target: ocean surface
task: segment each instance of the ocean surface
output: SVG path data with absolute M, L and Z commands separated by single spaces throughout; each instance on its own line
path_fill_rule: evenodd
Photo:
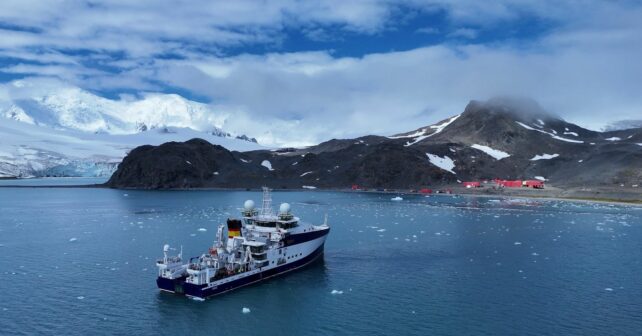
M 130 191 L 84 188 L 0 188 L 0 334 L 5 335 L 472 335 L 640 335 L 642 331 L 642 208 L 576 202 L 470 197 L 403 195 L 404 201 L 391 201 L 392 194 L 342 193 L 311 191 L 273 193 L 275 208 L 279 202 L 291 202 L 294 213 L 309 222 L 321 223 L 326 213 L 332 230 L 325 246 L 325 259 L 297 272 L 204 301 L 197 301 L 157 291 L 155 260 L 162 255 L 162 245 L 183 246 L 186 257 L 199 255 L 211 245 L 218 225 L 230 216 L 235 216 L 246 199 L 260 200 L 259 192 L 207 191 Z

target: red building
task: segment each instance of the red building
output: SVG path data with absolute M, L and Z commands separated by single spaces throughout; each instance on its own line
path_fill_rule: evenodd
M 523 181 L 523 186 L 526 187 L 534 188 L 539 189 L 543 189 L 544 187 L 544 182 L 539 180 L 527 180 Z
M 511 188 L 518 187 L 522 187 L 523 183 L 523 181 L 521 180 L 498 180 L 498 185 L 504 187 L 513 187 Z
M 424 194 L 428 194 L 432 193 L 432 190 L 427 188 L 422 188 L 424 189 L 420 189 L 420 193 Z

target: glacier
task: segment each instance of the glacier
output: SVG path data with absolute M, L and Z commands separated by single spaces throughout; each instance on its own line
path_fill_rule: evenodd
M 263 149 L 253 138 L 224 129 L 228 115 L 214 111 L 210 105 L 189 100 L 175 94 L 148 93 L 139 98 L 123 97 L 119 99 L 104 98 L 85 90 L 56 81 L 24 79 L 6 83 L 0 89 L 0 177 L 80 176 L 85 177 L 110 176 L 124 156 L 132 149 L 141 145 L 157 145 L 170 141 L 185 141 L 195 138 L 201 138 L 229 149 L 241 151 Z

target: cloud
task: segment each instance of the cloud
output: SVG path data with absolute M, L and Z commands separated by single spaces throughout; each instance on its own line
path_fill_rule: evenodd
M 448 37 L 452 38 L 456 38 L 475 39 L 478 35 L 478 31 L 474 29 L 466 28 L 459 28 L 448 34 Z
M 225 126 L 234 132 L 255 136 L 265 144 L 298 145 L 309 144 L 335 137 L 352 137 L 371 133 L 391 134 L 416 128 L 461 112 L 468 101 L 500 95 L 517 95 L 535 98 L 544 107 L 572 121 L 597 129 L 613 119 L 633 119 L 639 115 L 641 106 L 642 48 L 642 8 L 634 3 L 598 1 L 589 6 L 572 1 L 501 0 L 492 2 L 431 0 L 381 1 L 313 1 L 278 0 L 266 2 L 242 1 L 111 1 L 95 3 L 61 2 L 0 1 L 0 22 L 12 24 L 0 26 L 0 58 L 12 60 L 0 66 L 0 72 L 16 75 L 58 78 L 84 89 L 135 92 L 178 90 L 203 98 L 216 110 L 229 115 Z M 288 52 L 280 47 L 288 37 L 288 31 L 295 30 L 313 41 L 330 41 L 353 35 L 377 38 L 396 28 L 403 9 L 415 13 L 444 13 L 446 24 L 438 27 L 427 22 L 409 34 L 443 34 L 444 44 L 412 47 L 407 50 L 365 54 L 359 57 L 340 57 L 330 50 Z M 553 29 L 544 30 L 524 40 L 509 39 L 481 43 L 477 37 L 485 31 L 500 30 L 524 18 L 536 18 Z M 229 52 L 234 48 L 253 51 L 247 53 Z

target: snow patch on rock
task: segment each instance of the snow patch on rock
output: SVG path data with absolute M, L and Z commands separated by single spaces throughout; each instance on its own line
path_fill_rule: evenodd
M 549 135 L 550 136 L 555 139 L 567 142 L 576 143 L 584 143 L 584 141 L 578 140 L 569 139 L 558 136 L 552 133 L 551 133 L 531 127 L 518 121 L 516 121 L 516 123 L 525 128 L 529 130 L 537 131 L 538 132 Z
M 447 120 L 440 124 L 436 125 L 432 125 L 410 135 L 391 137 L 389 137 L 393 139 L 398 138 L 414 138 L 413 140 L 406 143 L 405 146 L 410 146 L 421 141 L 425 139 L 441 132 L 449 125 L 460 117 L 462 115 L 457 115 Z M 434 130 L 433 132 L 427 135 L 425 134 L 428 129 Z
M 447 171 L 453 174 L 456 174 L 453 170 L 455 167 L 454 161 L 450 158 L 448 156 L 444 156 L 443 158 L 436 155 L 430 153 L 426 153 L 429 159 L 430 163 L 438 167 L 443 170 Z
M 552 159 L 560 156 L 558 155 L 560 154 L 543 154 L 541 155 L 536 155 L 532 158 L 529 160 L 534 161 L 545 159 Z
M 505 158 L 510 156 L 511 155 L 507 153 L 499 150 L 497 150 L 487 146 L 477 144 L 473 144 L 471 147 L 479 150 L 498 160 Z
M 263 166 L 269 170 L 271 171 L 275 170 L 272 167 L 272 166 L 271 162 L 267 160 L 263 160 L 261 164 Z

